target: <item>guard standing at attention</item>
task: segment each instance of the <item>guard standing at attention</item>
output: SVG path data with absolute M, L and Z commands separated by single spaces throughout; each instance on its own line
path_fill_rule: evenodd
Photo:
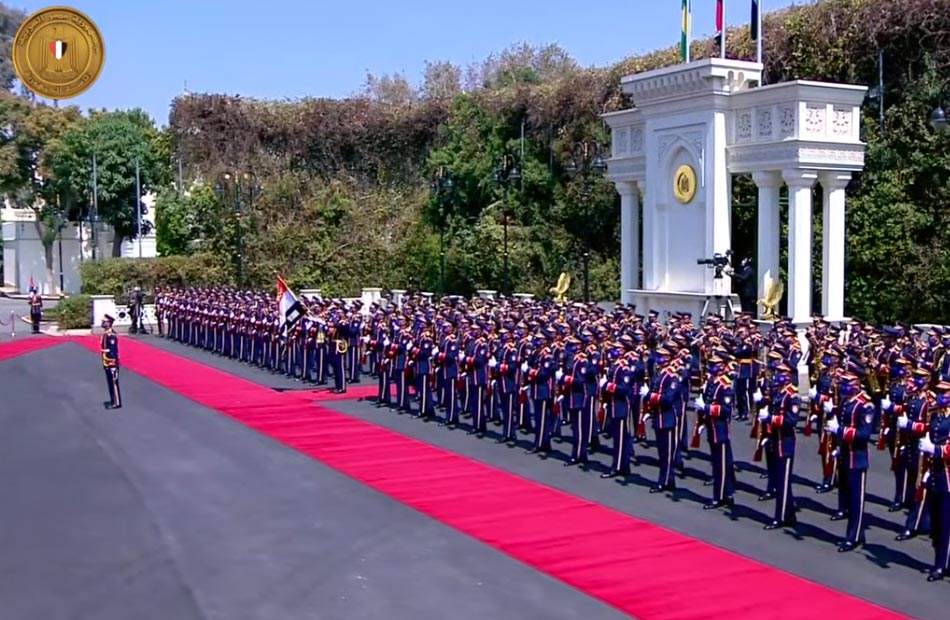
M 765 436 L 774 447 L 774 466 L 775 511 L 773 520 L 764 529 L 771 530 L 794 525 L 796 521 L 794 501 L 791 484 L 793 470 L 796 441 L 796 426 L 799 420 L 801 404 L 798 390 L 792 385 L 792 376 L 794 369 L 784 363 L 779 363 L 774 370 L 773 383 L 771 391 L 773 395 L 768 404 L 759 414 L 759 422 L 767 429 Z
M 35 286 L 32 286 L 29 291 L 29 295 L 30 315 L 32 327 L 32 334 L 40 334 L 40 323 L 43 312 L 43 302 L 42 297 Z
M 699 420 L 706 426 L 711 455 L 713 482 L 713 500 L 705 505 L 703 509 L 714 509 L 724 506 L 732 507 L 734 503 L 734 467 L 730 436 L 730 428 L 735 400 L 734 384 L 726 372 L 726 361 L 720 353 L 713 353 L 709 360 L 708 369 L 708 376 L 702 392 L 695 400 L 695 406 Z
M 950 568 L 950 410 L 950 383 L 941 381 L 936 387 L 937 392 L 933 414 L 931 418 L 928 431 L 918 442 L 918 450 L 928 458 L 929 470 L 925 475 L 926 482 L 932 492 L 931 511 L 932 541 L 935 553 L 935 561 L 927 580 L 932 582 L 942 580 Z
M 110 401 L 104 404 L 107 409 L 117 409 L 122 407 L 122 403 L 119 382 L 119 356 L 117 336 L 113 329 L 114 318 L 106 313 L 103 319 L 101 325 L 105 330 L 101 338 L 101 351 L 102 361 L 107 381 Z

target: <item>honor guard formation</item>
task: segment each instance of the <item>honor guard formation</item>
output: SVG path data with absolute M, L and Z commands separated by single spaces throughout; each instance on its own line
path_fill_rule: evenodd
M 895 486 L 890 512 L 906 512 L 901 541 L 929 532 L 935 557 L 928 581 L 942 580 L 950 567 L 950 330 L 899 325 L 879 328 L 854 319 L 845 331 L 816 316 L 806 332 L 809 354 L 804 361 L 798 335 L 788 318 L 778 318 L 764 336 L 748 312 L 739 314 L 731 324 L 712 314 L 698 327 L 688 313 L 673 314 L 664 321 L 656 310 L 640 315 L 632 305 L 619 305 L 611 311 L 592 305 L 529 301 L 446 298 L 437 302 L 417 296 L 364 309 L 359 301 L 304 299 L 305 315 L 284 334 L 276 299 L 265 293 L 218 288 L 156 292 L 159 334 L 189 345 L 317 385 L 332 383 L 336 393 L 363 380 L 364 370 L 378 385 L 376 404 L 457 428 L 464 417 L 472 435 L 485 436 L 489 422 L 502 427 L 500 442 L 514 442 L 519 431 L 533 437 L 533 453 L 550 453 L 553 439 L 570 435 L 571 451 L 566 466 L 586 466 L 590 452 L 607 448 L 613 455 L 607 478 L 627 475 L 638 462 L 637 450 L 656 447 L 659 465 L 652 493 L 672 493 L 690 450 L 701 450 L 704 438 L 711 458 L 710 510 L 734 506 L 735 475 L 732 441 L 756 441 L 754 458 L 767 466 L 759 500 L 775 502 L 770 530 L 794 526 L 797 518 L 791 482 L 799 442 L 808 447 L 802 458 L 820 458 L 824 476 L 815 491 L 838 493 L 838 509 L 831 520 L 845 522 L 839 552 L 851 551 L 865 543 L 865 488 L 872 445 L 887 455 Z M 799 366 L 804 362 L 810 371 L 808 400 L 799 399 Z M 114 404 L 120 405 L 116 378 Z

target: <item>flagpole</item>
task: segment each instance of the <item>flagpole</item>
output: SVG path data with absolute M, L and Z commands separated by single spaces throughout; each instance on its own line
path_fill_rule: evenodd
M 142 246 L 141 207 L 140 171 L 140 162 L 139 158 L 136 158 L 135 180 L 136 186 L 136 232 L 138 244 L 138 257 L 142 259 Z
M 719 0 L 718 9 L 719 14 L 720 40 L 720 58 L 725 59 L 726 57 L 726 20 L 725 16 L 726 4 L 726 0 Z
M 759 0 L 752 0 L 756 5 L 756 29 L 757 33 L 756 42 L 756 62 L 761 64 L 763 61 L 763 42 L 764 34 L 763 30 L 762 7 L 760 4 Z

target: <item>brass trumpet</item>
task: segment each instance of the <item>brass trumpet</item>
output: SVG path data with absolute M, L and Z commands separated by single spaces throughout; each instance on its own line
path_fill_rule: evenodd
M 347 353 L 348 349 L 348 344 L 345 340 L 339 339 L 335 341 L 336 352 L 339 356 Z

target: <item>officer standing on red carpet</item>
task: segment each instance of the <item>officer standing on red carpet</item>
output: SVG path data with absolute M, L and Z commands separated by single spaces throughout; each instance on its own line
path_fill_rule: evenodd
M 110 402 L 104 403 L 107 409 L 117 409 L 122 407 L 122 402 L 119 381 L 119 356 L 117 336 L 113 329 L 114 317 L 107 314 L 103 318 L 101 325 L 105 331 L 101 338 L 101 358 L 107 380 L 107 384 L 110 398 Z
M 840 511 L 831 518 L 836 521 L 847 518 L 847 529 L 845 538 L 838 547 L 838 552 L 848 552 L 864 544 L 866 523 L 865 514 L 865 497 L 867 473 L 869 462 L 868 445 L 875 413 L 870 397 L 861 389 L 858 375 L 844 372 L 841 376 L 840 392 L 842 401 L 839 417 L 831 417 L 824 429 L 837 438 L 840 451 L 839 458 L 841 472 L 839 485 L 843 498 L 845 511 Z

